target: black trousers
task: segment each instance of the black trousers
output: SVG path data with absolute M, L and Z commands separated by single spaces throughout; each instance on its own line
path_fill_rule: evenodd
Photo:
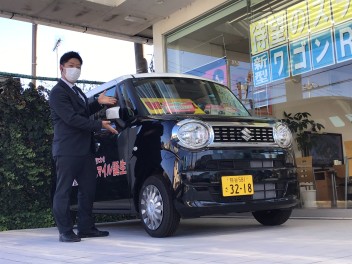
M 72 185 L 75 178 L 78 183 L 78 220 L 77 225 L 78 231 L 87 231 L 94 227 L 94 219 L 92 215 L 92 209 L 95 196 L 96 186 L 96 177 L 97 173 L 95 161 L 93 153 L 86 156 L 58 156 L 54 157 L 56 168 L 56 188 L 53 201 L 53 212 L 58 229 L 60 233 L 64 233 L 73 229 L 73 224 L 70 212 L 70 197 L 72 189 Z

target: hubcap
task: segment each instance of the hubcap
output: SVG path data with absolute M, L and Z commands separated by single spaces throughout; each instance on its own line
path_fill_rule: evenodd
M 163 202 L 162 197 L 159 191 L 156 186 L 152 185 L 148 185 L 144 190 L 142 194 L 141 201 L 141 208 L 140 208 L 143 221 L 148 228 L 152 230 L 156 230 L 160 225 L 162 221 L 163 217 Z

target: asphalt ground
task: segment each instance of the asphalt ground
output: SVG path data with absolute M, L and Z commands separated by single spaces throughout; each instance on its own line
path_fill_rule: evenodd
M 234 215 L 222 217 L 212 217 L 182 220 L 175 235 L 167 238 L 152 238 L 144 230 L 139 220 L 132 220 L 97 225 L 100 230 L 109 230 L 110 236 L 102 238 L 86 238 L 77 243 L 60 243 L 56 227 L 50 228 L 18 230 L 0 232 L 0 264 L 27 263 L 44 264 L 67 263 L 131 263 L 135 264 L 160 263 L 209 263 L 264 264 L 268 263 L 303 264 L 352 264 L 352 210 L 341 210 L 337 209 L 326 211 L 313 209 L 311 215 L 303 210 L 295 210 L 295 214 L 284 225 L 273 227 L 262 226 L 249 215 Z

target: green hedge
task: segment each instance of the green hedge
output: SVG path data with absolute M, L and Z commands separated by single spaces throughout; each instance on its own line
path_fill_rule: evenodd
M 32 84 L 28 89 L 23 89 L 19 80 L 9 78 L 5 81 L 0 83 L 0 181 L 0 230 L 53 226 L 54 222 L 51 213 L 51 201 L 50 197 L 52 168 L 51 160 L 51 144 L 53 133 L 50 118 L 50 110 L 47 100 L 48 92 L 42 87 L 35 88 Z

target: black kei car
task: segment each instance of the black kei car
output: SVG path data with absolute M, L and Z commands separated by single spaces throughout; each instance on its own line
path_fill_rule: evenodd
M 176 231 L 181 218 L 192 218 L 215 214 L 251 212 L 256 220 L 263 225 L 279 225 L 286 222 L 297 203 L 297 184 L 293 153 L 291 148 L 292 136 L 286 125 L 271 119 L 252 116 L 230 90 L 225 86 L 213 81 L 192 76 L 179 74 L 155 74 L 149 73 L 123 76 L 102 85 L 87 93 L 88 98 L 92 100 L 105 90 L 107 95 L 118 98 L 118 106 L 103 109 L 92 117 L 96 119 L 109 119 L 115 124 L 120 134 L 114 135 L 105 130 L 95 134 L 96 142 L 97 189 L 94 213 L 114 213 L 138 215 L 147 233 L 153 237 L 164 237 L 172 235 Z

